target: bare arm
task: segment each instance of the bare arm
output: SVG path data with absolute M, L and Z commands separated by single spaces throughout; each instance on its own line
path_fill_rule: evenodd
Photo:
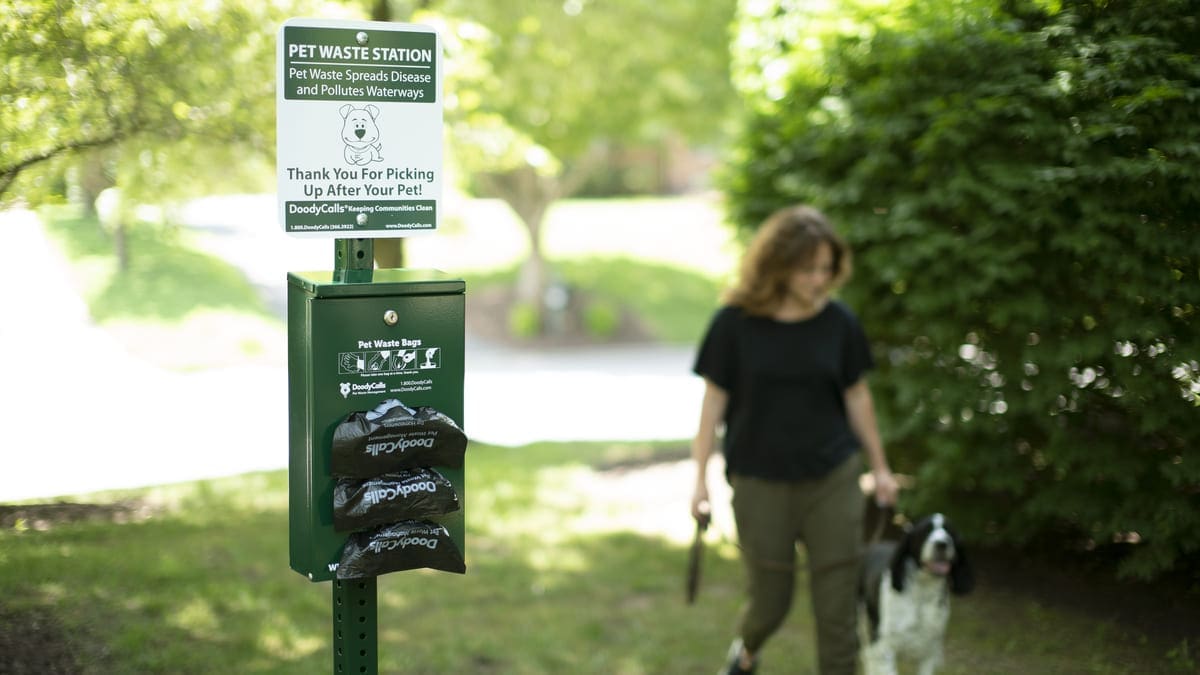
M 851 428 L 865 451 L 875 482 L 875 499 L 881 505 L 895 505 L 898 488 L 897 483 L 890 469 L 878 430 L 873 400 L 866 379 L 862 378 L 844 391 L 845 406 Z
M 698 431 L 692 443 L 692 456 L 696 464 L 697 473 L 691 508 L 693 517 L 699 520 L 709 507 L 708 503 L 709 497 L 706 477 L 708 462 L 715 448 L 717 428 L 724 416 L 728 402 L 728 395 L 726 391 L 706 378 Z

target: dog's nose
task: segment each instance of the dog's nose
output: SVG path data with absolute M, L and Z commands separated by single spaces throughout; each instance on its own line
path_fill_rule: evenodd
M 362 139 L 365 134 L 365 129 L 359 128 L 354 130 L 354 132 L 357 138 Z

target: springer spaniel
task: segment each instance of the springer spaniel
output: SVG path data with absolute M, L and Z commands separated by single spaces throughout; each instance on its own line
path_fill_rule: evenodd
M 967 594 L 975 583 L 962 544 L 942 514 L 934 514 L 915 523 L 898 542 L 878 542 L 868 547 L 860 587 L 860 599 L 865 611 L 862 658 L 866 675 L 893 675 L 896 671 L 896 654 L 915 658 L 920 675 L 930 675 L 941 665 L 943 654 L 943 640 L 949 617 L 949 596 Z

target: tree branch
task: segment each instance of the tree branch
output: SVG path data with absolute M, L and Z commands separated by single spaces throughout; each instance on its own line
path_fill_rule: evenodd
M 90 148 L 107 146 L 113 144 L 127 136 L 125 132 L 117 131 L 108 136 L 95 139 L 86 139 L 65 144 L 26 158 L 12 165 L 0 168 L 0 197 L 2 197 L 21 172 L 38 163 L 49 160 L 62 154 Z

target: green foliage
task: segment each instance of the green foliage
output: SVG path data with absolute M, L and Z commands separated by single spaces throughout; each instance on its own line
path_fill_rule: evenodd
M 1193 654 L 1188 640 L 1184 639 L 1179 645 L 1168 651 L 1167 656 L 1168 663 L 1176 670 L 1183 672 L 1194 672 L 1200 665 Z
M 1200 351 L 1197 310 L 1200 303 L 1200 140 L 1200 3 L 1190 0 L 1145 3 L 1067 1 L 1054 8 L 1027 2 L 990 3 L 941 0 L 876 15 L 859 15 L 856 28 L 828 38 L 819 58 L 794 66 L 781 92 L 765 92 L 747 122 L 727 184 L 735 221 L 750 230 L 776 207 L 798 200 L 817 204 L 839 224 L 856 251 L 857 276 L 843 292 L 866 322 L 882 367 L 874 385 L 895 465 L 919 477 L 909 510 L 955 507 L 960 524 L 992 541 L 1027 545 L 1056 542 L 1122 553 L 1121 573 L 1147 577 L 1200 562 L 1200 432 L 1192 388 Z
M 608 146 L 621 143 L 650 144 L 681 140 L 686 144 L 709 143 L 722 136 L 734 100 L 728 65 L 728 27 L 736 5 L 734 0 L 700 3 L 689 0 L 669 0 L 649 4 L 636 0 L 544 2 L 521 4 L 449 0 L 438 7 L 444 18 L 422 17 L 441 23 L 447 53 L 446 110 L 449 150 L 474 189 L 507 202 L 525 227 L 530 241 L 529 257 L 516 286 L 523 302 L 538 302 L 550 277 L 544 267 L 541 237 L 543 219 L 551 203 L 577 193 L 605 158 Z
M 728 28 L 736 4 L 729 0 L 699 4 L 686 0 L 669 0 L 651 5 L 633 0 L 614 2 L 527 3 L 519 8 L 509 3 L 446 0 L 439 9 L 448 16 L 467 18 L 448 25 L 447 47 L 454 59 L 448 117 L 467 126 L 502 124 L 514 133 L 529 139 L 559 162 L 577 162 L 595 142 L 609 140 L 658 140 L 670 131 L 698 141 L 708 140 L 720 132 L 733 98 L 728 73 Z
M 274 146 L 274 33 L 279 23 L 308 4 L 303 1 L 266 3 L 225 0 L 196 4 L 182 1 L 133 3 L 122 0 L 13 0 L 0 9 L 0 125 L 0 197 L 27 171 L 18 185 L 19 197 L 35 202 L 53 193 L 62 193 L 61 175 L 78 154 L 106 148 L 107 173 L 135 201 L 157 203 L 182 194 L 195 194 L 208 177 L 230 176 L 246 166 L 248 156 L 269 156 Z

